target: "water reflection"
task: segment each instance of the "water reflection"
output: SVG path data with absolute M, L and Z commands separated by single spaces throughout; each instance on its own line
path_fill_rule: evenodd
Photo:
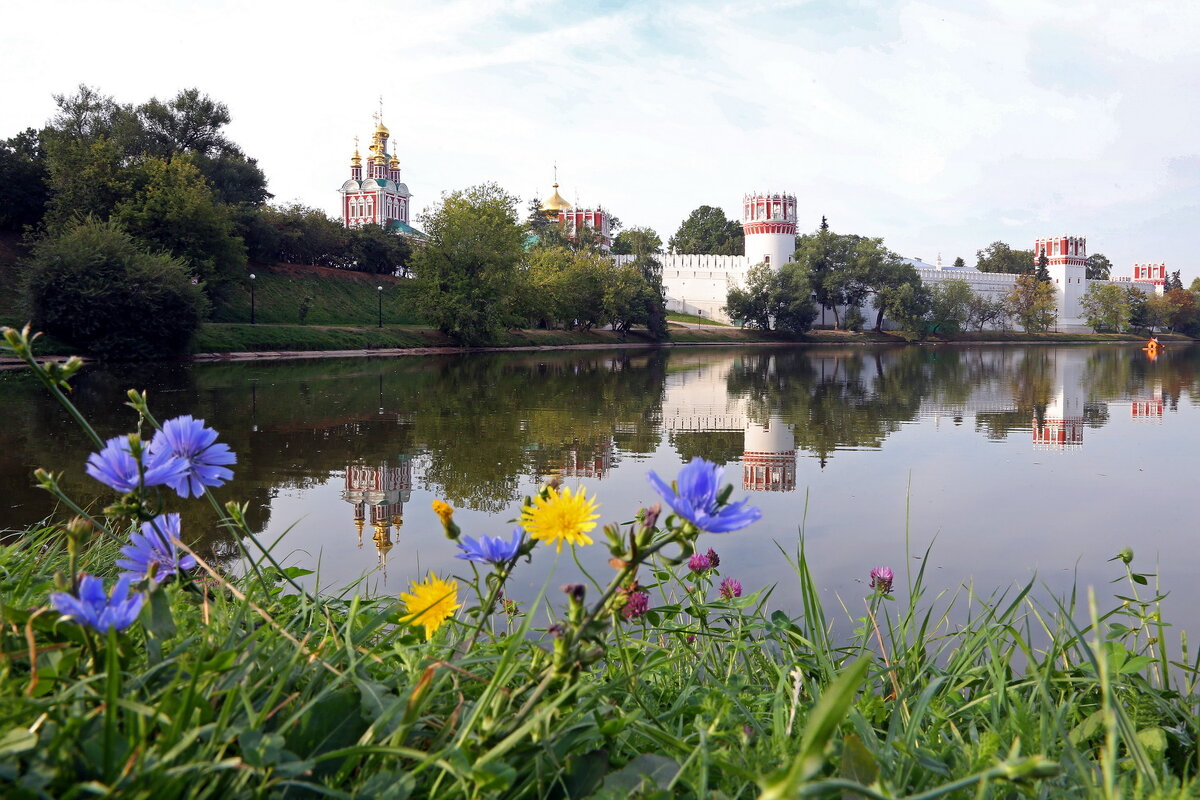
M 247 501 L 250 524 L 270 541 L 283 534 L 283 555 L 295 561 L 319 559 L 328 582 L 348 582 L 374 568 L 390 591 L 417 569 L 455 570 L 454 548 L 441 536 L 427 505 L 438 496 L 456 506 L 469 533 L 505 534 L 521 498 L 550 476 L 585 485 L 605 503 L 606 521 L 616 521 L 655 499 L 644 478 L 647 468 L 667 476 L 693 456 L 726 464 L 726 476 L 764 508 L 764 522 L 737 539 L 739 559 L 730 566 L 786 581 L 775 542 L 792 542 L 810 499 L 807 534 L 832 575 L 852 576 L 865 552 L 880 564 L 903 537 L 906 497 L 912 492 L 912 528 L 923 540 L 949 530 L 939 553 L 956 577 L 978 573 L 982 553 L 1001 582 L 1038 564 L 1068 571 L 1085 552 L 1100 560 L 1126 545 L 1131 531 L 1190 531 L 1183 503 L 1130 504 L 1123 487 L 1139 485 L 1140 470 L 1158 470 L 1156 489 L 1165 497 L 1189 497 L 1188 468 L 1163 473 L 1163 464 L 1188 464 L 1198 444 L 1198 349 L 1170 349 L 1153 361 L 1135 347 L 726 348 L 522 354 L 85 369 L 73 395 L 104 437 L 128 431 L 136 420 L 122 404 L 128 386 L 147 387 L 158 416 L 195 414 L 217 429 L 239 457 L 236 479 L 221 495 Z M 0 398 L 13 425 L 0 426 L 0 527 L 22 529 L 54 510 L 47 497 L 32 487 L 32 469 L 59 470 L 68 492 L 99 505 L 110 499 L 82 471 L 89 444 L 31 380 L 17 373 L 0 373 Z M 235 551 L 206 503 L 184 506 L 187 531 L 213 559 L 232 558 Z M 529 582 L 545 577 L 534 564 Z

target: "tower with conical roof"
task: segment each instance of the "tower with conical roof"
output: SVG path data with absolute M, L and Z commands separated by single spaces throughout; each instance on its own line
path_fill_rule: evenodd
M 360 227 L 370 223 L 407 235 L 422 235 L 410 225 L 411 195 L 407 186 L 401 180 L 399 159 L 395 152 L 389 152 L 390 131 L 382 121 L 382 113 L 375 114 L 376 125 L 372 134 L 365 166 L 356 141 L 354 153 L 350 160 L 350 178 L 341 185 L 343 222 L 346 227 Z

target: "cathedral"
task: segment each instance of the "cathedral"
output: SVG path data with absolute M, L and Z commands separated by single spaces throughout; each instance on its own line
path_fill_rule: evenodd
M 367 224 L 375 224 L 408 236 L 423 236 L 410 224 L 411 194 L 406 185 L 401 181 L 399 160 L 394 151 L 389 154 L 388 147 L 390 132 L 383 123 L 381 115 L 377 114 L 366 166 L 367 173 L 364 178 L 364 168 L 357 144 L 350 165 L 350 177 L 341 186 L 343 224 L 347 227 L 360 227 Z

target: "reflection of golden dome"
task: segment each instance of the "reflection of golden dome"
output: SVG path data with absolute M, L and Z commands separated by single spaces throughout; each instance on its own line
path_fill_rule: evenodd
M 545 200 L 541 207 L 542 213 L 557 213 L 563 211 L 569 210 L 573 207 L 559 194 L 558 189 L 559 185 L 556 181 L 553 185 L 554 190 L 551 196 Z

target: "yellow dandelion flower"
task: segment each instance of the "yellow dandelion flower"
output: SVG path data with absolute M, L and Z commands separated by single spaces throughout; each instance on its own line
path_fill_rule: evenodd
M 400 598 L 404 604 L 407 614 L 400 620 L 405 623 L 424 627 L 426 639 L 432 638 L 433 633 L 462 605 L 457 602 L 457 583 L 452 580 L 447 581 L 438 578 L 435 573 L 430 572 L 427 580 L 422 582 L 412 582 L 409 593 L 401 593 Z
M 596 526 L 595 520 L 600 516 L 596 512 L 596 500 L 586 498 L 586 489 L 581 487 L 574 496 L 568 486 L 558 490 L 550 486 L 546 491 L 547 498 L 543 499 L 540 495 L 534 497 L 532 504 L 522 509 L 521 525 L 533 539 L 557 544 L 556 552 L 560 552 L 564 541 L 574 545 L 592 544 L 593 540 L 585 534 Z
M 437 499 L 432 502 L 432 508 L 441 520 L 443 525 L 448 525 L 455 510 L 451 506 L 442 500 Z

